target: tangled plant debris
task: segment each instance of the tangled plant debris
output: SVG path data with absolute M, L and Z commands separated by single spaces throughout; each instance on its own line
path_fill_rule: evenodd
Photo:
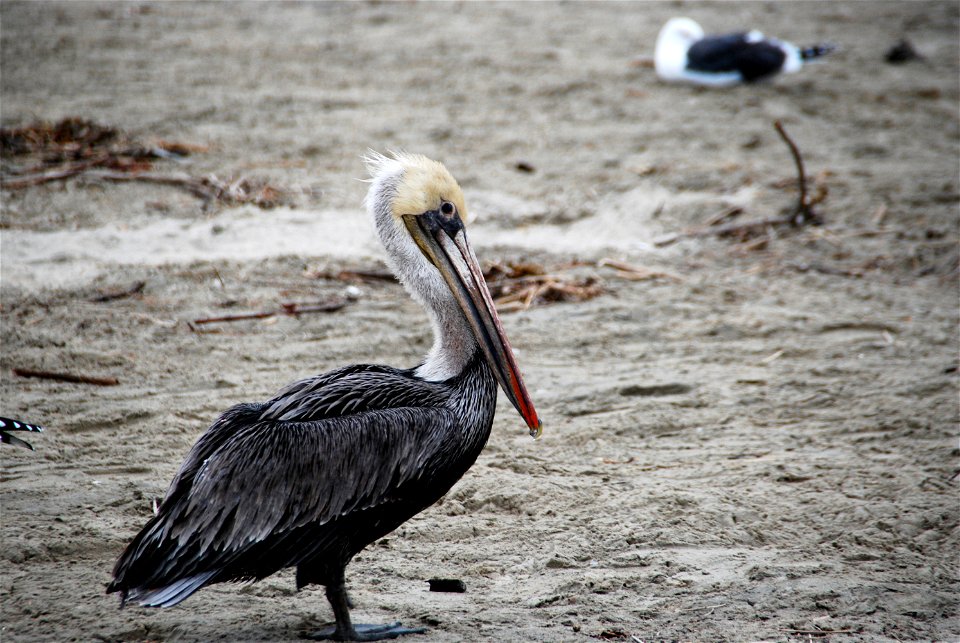
M 558 302 L 589 300 L 603 293 L 605 289 L 594 275 L 577 276 L 569 274 L 570 269 L 588 264 L 576 261 L 549 269 L 538 263 L 505 261 L 486 264 L 483 274 L 498 309 L 502 314 Z M 383 268 L 358 268 L 354 269 L 331 269 L 308 272 L 309 276 L 314 278 L 343 281 L 354 283 L 389 282 L 397 281 L 392 273 Z
M 202 199 L 206 210 L 216 202 L 228 205 L 252 204 L 264 209 L 286 204 L 291 196 L 289 191 L 270 185 L 263 181 L 242 177 L 232 180 L 221 179 L 214 175 L 195 177 L 185 173 L 158 173 L 153 171 L 156 160 L 181 161 L 193 154 L 209 151 L 206 146 L 161 140 L 148 144 L 138 142 L 120 130 L 78 117 L 70 117 L 55 123 L 43 121 L 20 127 L 0 128 L 0 151 L 5 159 L 0 169 L 0 187 L 7 190 L 19 190 L 33 186 L 80 176 L 92 181 L 138 181 L 179 187 Z M 7 161 L 11 158 L 22 159 L 22 165 L 13 165 Z
M 550 303 L 572 301 L 582 301 L 594 298 L 604 292 L 604 288 L 594 276 L 573 276 L 564 272 L 579 264 L 575 263 L 550 271 L 539 264 L 518 262 L 491 263 L 483 273 L 498 310 L 505 312 L 528 309 L 532 306 L 545 305 Z
M 614 278 L 630 281 L 637 281 L 657 279 L 684 280 L 681 276 L 643 266 L 634 265 L 611 258 L 603 258 L 595 262 L 575 260 L 549 267 L 530 261 L 496 261 L 485 264 L 483 274 L 498 309 L 502 314 L 555 303 L 587 301 L 610 291 L 596 271 L 608 268 Z M 394 275 L 384 267 L 350 268 L 329 267 L 324 269 L 311 270 L 306 273 L 309 278 L 358 283 L 396 282 Z

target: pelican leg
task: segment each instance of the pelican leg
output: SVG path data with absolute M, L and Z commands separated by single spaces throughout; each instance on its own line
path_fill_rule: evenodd
M 349 609 L 350 601 L 342 580 L 339 583 L 326 585 L 326 595 L 333 609 L 336 622 L 335 627 L 327 627 L 305 635 L 310 640 L 356 641 L 377 641 L 397 638 L 404 635 L 425 633 L 427 628 L 407 628 L 402 626 L 400 622 L 389 624 L 353 624 L 350 615 Z

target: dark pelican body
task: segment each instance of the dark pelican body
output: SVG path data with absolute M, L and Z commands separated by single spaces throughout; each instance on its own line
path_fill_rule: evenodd
M 341 640 L 375 640 L 424 631 L 392 625 L 378 626 L 352 624 L 344 584 L 344 568 L 356 554 L 441 498 L 474 463 L 489 437 L 495 410 L 498 383 L 538 436 L 540 423 L 527 393 L 459 217 L 464 209 L 460 189 L 442 166 L 423 157 L 400 155 L 370 159 L 374 177 L 367 204 L 395 271 L 416 299 L 422 301 L 433 323 L 436 343 L 424 363 L 408 371 L 380 365 L 353 365 L 293 383 L 268 402 L 234 405 L 197 440 L 172 482 L 156 516 L 147 523 L 118 560 L 108 592 L 121 592 L 123 604 L 130 601 L 149 607 L 171 607 L 206 585 L 227 581 L 258 580 L 295 565 L 297 589 L 312 583 L 325 585 L 337 624 L 316 636 Z
M 118 563 L 110 590 L 125 591 L 125 599 L 156 607 L 174 606 L 205 585 L 228 580 L 259 580 L 287 567 L 297 566 L 297 587 L 316 582 L 328 586 L 342 584 L 344 567 L 357 553 L 442 497 L 474 462 L 490 435 L 496 400 L 496 382 L 478 351 L 465 371 L 449 381 L 434 383 L 418 379 L 412 371 L 372 365 L 350 366 L 294 383 L 268 402 L 237 405 L 225 413 L 198 441 L 176 475 L 158 514 L 141 530 Z
M 741 32 L 716 36 L 706 35 L 698 23 L 689 18 L 673 18 L 664 25 L 658 37 L 655 54 L 655 66 L 658 74 L 663 80 L 688 82 L 707 86 L 727 86 L 764 80 L 779 74 L 799 71 L 806 62 L 827 54 L 835 49 L 831 44 L 820 44 L 804 48 L 773 38 L 768 38 L 758 31 Z
M 12 434 L 14 431 L 37 432 L 43 432 L 43 427 L 8 418 L 0 417 L 0 443 L 23 447 L 34 451 L 34 447 L 29 443 Z

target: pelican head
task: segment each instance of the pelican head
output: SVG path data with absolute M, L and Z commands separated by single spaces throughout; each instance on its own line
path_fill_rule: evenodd
M 476 257 L 467 239 L 464 221 L 467 215 L 463 194 L 457 182 L 442 164 L 420 155 L 397 153 L 387 156 L 371 152 L 365 159 L 372 178 L 365 204 L 387 253 L 390 266 L 409 292 L 427 310 L 434 328 L 435 342 L 425 361 L 416 371 L 417 376 L 434 381 L 446 380 L 461 373 L 479 346 L 501 388 L 524 419 L 534 437 L 540 436 L 541 423 L 526 388 Z

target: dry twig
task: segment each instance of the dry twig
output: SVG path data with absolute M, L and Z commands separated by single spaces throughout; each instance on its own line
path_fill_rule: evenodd
M 818 181 L 818 193 L 812 197 L 807 194 L 806 175 L 802 157 L 796 145 L 786 132 L 778 119 L 773 125 L 788 147 L 795 163 L 799 193 L 798 200 L 789 215 L 759 219 L 735 224 L 717 225 L 712 224 L 728 218 L 734 214 L 736 209 L 731 208 L 711 217 L 707 226 L 672 234 L 665 235 L 653 241 L 655 246 L 662 247 L 670 245 L 681 239 L 711 236 L 738 236 L 742 238 L 778 226 L 788 226 L 797 227 L 810 224 L 815 225 L 822 225 L 822 217 L 813 210 L 813 206 L 826 198 L 827 190 L 824 182 Z
M 597 262 L 597 267 L 610 267 L 617 271 L 617 276 L 626 280 L 636 281 L 659 278 L 667 278 L 683 282 L 683 278 L 677 275 L 640 266 L 636 266 L 616 260 L 608 258 L 603 258 Z
M 879 227 L 883 222 L 885 218 L 888 213 L 888 208 L 885 203 L 881 203 L 876 210 L 872 216 L 871 221 L 873 225 Z
M 245 178 L 230 182 L 224 181 L 213 175 L 200 178 L 195 178 L 185 174 L 132 173 L 114 172 L 92 172 L 87 175 L 94 179 L 121 182 L 135 181 L 167 185 L 183 188 L 209 203 L 217 201 L 231 205 L 237 205 L 250 203 L 265 209 L 279 205 L 284 201 L 285 193 L 269 185 L 257 185 Z
M 780 120 L 775 120 L 774 127 L 788 147 L 796 165 L 799 194 L 798 201 L 790 217 L 790 223 L 794 226 L 799 226 L 809 223 L 819 226 L 822 222 L 822 218 L 812 210 L 813 201 L 808 198 L 805 172 L 802 157 L 796 145 L 786 132 Z
M 714 215 L 708 218 L 705 225 L 710 226 L 718 225 L 743 213 L 744 209 L 739 206 L 731 206 L 721 210 Z
M 792 217 L 786 216 L 781 216 L 748 221 L 740 223 L 715 226 L 695 229 L 663 236 L 653 241 L 655 246 L 662 247 L 672 244 L 681 239 L 711 236 L 747 236 L 770 227 L 785 225 L 794 225 Z
M 815 272 L 828 275 L 858 278 L 864 277 L 864 270 L 857 268 L 847 269 L 834 267 L 816 263 L 811 264 L 805 263 L 788 263 L 786 266 L 800 273 Z
M 10 179 L 4 178 L 0 179 L 0 187 L 12 190 L 20 189 L 49 182 L 66 179 L 80 174 L 86 171 L 94 165 L 89 162 L 84 162 L 65 167 L 61 169 L 49 172 L 26 175 L 16 179 Z
M 325 279 L 343 281 L 355 281 L 359 282 L 376 281 L 397 282 L 396 276 L 391 272 L 387 270 L 365 269 L 359 269 L 357 270 L 345 270 L 311 273 L 311 277 L 319 279 Z
M 139 294 L 144 290 L 146 283 L 145 281 L 139 281 L 126 290 L 106 293 L 100 295 L 92 298 L 90 301 L 97 303 L 106 302 L 129 297 Z
M 105 386 L 119 385 L 119 380 L 114 377 L 101 377 L 54 372 L 17 367 L 12 369 L 14 374 L 23 377 L 27 377 L 52 380 L 65 382 Z
M 343 308 L 347 304 L 347 300 L 331 300 L 331 301 L 314 304 L 282 303 L 280 308 L 275 310 L 254 312 L 202 318 L 192 320 L 191 325 L 201 325 L 215 323 L 241 321 L 270 318 L 279 315 L 287 315 L 296 316 L 307 313 L 328 312 L 334 312 Z

